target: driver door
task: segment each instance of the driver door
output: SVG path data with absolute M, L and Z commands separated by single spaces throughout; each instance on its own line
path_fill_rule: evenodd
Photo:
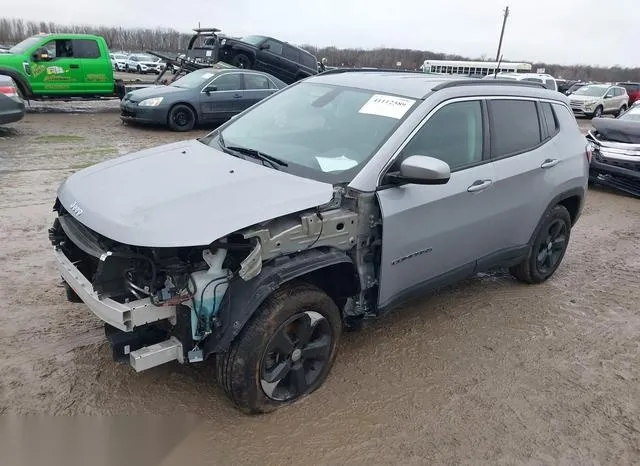
M 492 253 L 497 246 L 494 233 L 496 213 L 502 204 L 496 201 L 493 183 L 496 178 L 485 143 L 485 126 L 481 100 L 465 100 L 446 104 L 431 116 L 402 149 L 392 168 L 397 170 L 401 161 L 410 155 L 426 155 L 438 158 L 448 163 L 452 173 L 449 181 L 443 185 L 427 185 L 409 184 L 379 189 L 377 194 L 382 214 L 383 232 L 381 266 L 378 305 L 384 309 L 415 294 L 421 294 L 430 287 L 456 281 L 473 273 L 477 260 Z
M 211 121 L 222 121 L 230 118 L 238 113 L 243 109 L 244 88 L 241 72 L 231 72 L 220 74 L 205 86 L 199 95 L 201 116 L 206 120 Z
M 44 60 L 35 60 L 32 56 L 30 64 L 32 78 L 30 81 L 34 92 L 38 94 L 58 94 L 62 93 L 66 94 L 80 92 L 82 87 L 83 78 L 79 60 L 74 57 L 72 40 L 66 39 L 58 39 L 47 42 L 43 47 L 48 53 L 48 59 Z

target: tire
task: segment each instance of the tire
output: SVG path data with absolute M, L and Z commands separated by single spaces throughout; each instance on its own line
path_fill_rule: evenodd
M 70 302 L 75 303 L 81 303 L 82 301 L 80 298 L 72 288 L 65 282 L 64 281 L 64 286 L 67 300 Z
M 242 53 L 236 54 L 233 59 L 231 64 L 236 67 L 241 68 L 247 69 L 251 69 L 252 65 L 251 59 L 245 54 Z
M 596 108 L 591 116 L 591 119 L 601 117 L 603 114 L 603 107 L 601 106 L 596 107 Z
M 544 215 L 537 228 L 532 246 L 526 259 L 510 269 L 510 273 L 519 281 L 530 284 L 539 284 L 550 278 L 555 272 L 563 260 L 570 239 L 571 223 L 571 218 L 567 209 L 561 205 L 556 205 Z M 555 235 L 555 228 L 560 228 Z
M 190 106 L 183 104 L 177 104 L 170 109 L 168 116 L 168 125 L 171 130 L 179 132 L 184 132 L 192 130 L 196 123 L 196 115 L 194 110 Z
M 327 377 L 333 364 L 342 328 L 340 311 L 332 299 L 317 287 L 303 283 L 285 286 L 272 294 L 258 309 L 253 317 L 226 353 L 217 356 L 217 377 L 227 396 L 237 409 L 248 414 L 267 413 L 306 397 L 320 387 Z M 309 352 L 314 351 L 315 357 Z
M 616 114 L 615 116 L 618 117 L 622 114 L 627 110 L 627 106 L 625 105 L 623 105 Z

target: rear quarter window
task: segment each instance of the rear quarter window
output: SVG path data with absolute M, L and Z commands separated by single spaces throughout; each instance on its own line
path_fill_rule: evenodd
M 559 131 L 559 126 L 557 118 L 551 104 L 547 102 L 541 102 L 540 106 L 543 119 L 543 125 L 546 127 L 547 137 L 552 137 L 556 135 Z
M 488 101 L 491 142 L 491 157 L 496 158 L 514 155 L 533 149 L 541 143 L 541 131 L 537 108 L 535 102 L 526 100 L 499 99 Z

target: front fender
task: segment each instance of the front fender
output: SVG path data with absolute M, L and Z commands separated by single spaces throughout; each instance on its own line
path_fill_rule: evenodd
M 218 327 L 214 328 L 213 332 L 204 343 L 203 351 L 205 356 L 225 351 L 233 340 L 239 334 L 246 324 L 266 298 L 282 285 L 292 280 L 318 270 L 338 264 L 348 264 L 353 266 L 352 260 L 344 252 L 333 249 L 314 249 L 293 255 L 279 257 L 264 265 L 259 275 L 249 281 L 245 281 L 239 278 L 234 278 L 230 283 L 218 311 L 218 321 L 222 324 Z

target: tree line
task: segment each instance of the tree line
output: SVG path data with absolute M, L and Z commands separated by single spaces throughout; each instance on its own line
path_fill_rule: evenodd
M 161 52 L 180 53 L 186 48 L 191 36 L 168 28 L 129 28 L 83 25 L 62 25 L 50 22 L 39 22 L 10 18 L 0 18 L 0 45 L 12 45 L 28 37 L 42 32 L 47 33 L 58 32 L 95 34 L 103 36 L 111 50 L 137 51 L 150 50 Z M 403 69 L 419 69 L 424 60 L 465 60 L 470 58 L 460 56 L 429 51 L 391 48 L 379 48 L 370 50 L 360 49 L 342 49 L 335 47 L 317 47 L 303 44 L 301 47 L 315 54 L 319 61 L 326 57 L 328 66 L 396 68 L 398 61 Z M 544 68 L 546 72 L 554 76 L 563 78 L 610 82 L 621 81 L 640 81 L 640 68 L 604 67 L 534 63 L 532 69 Z M 486 57 L 477 57 L 472 60 L 487 61 Z

